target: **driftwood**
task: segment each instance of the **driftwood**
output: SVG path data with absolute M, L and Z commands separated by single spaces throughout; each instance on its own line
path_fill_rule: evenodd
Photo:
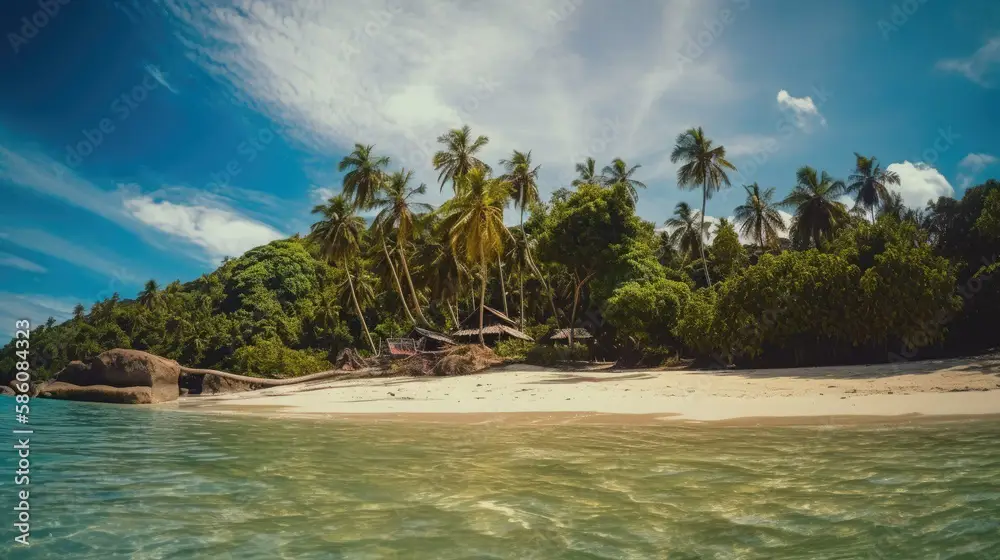
M 180 370 L 182 374 L 194 375 L 212 375 L 231 380 L 265 387 L 284 386 L 325 379 L 345 375 L 344 371 L 339 369 L 329 370 L 298 377 L 281 379 L 254 377 L 235 374 L 216 370 L 192 368 L 180 366 Z

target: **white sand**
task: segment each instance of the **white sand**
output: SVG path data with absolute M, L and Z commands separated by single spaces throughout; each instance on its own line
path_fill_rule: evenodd
M 1000 357 L 858 366 L 760 370 L 694 371 L 662 371 L 654 370 L 566 372 L 526 366 L 509 366 L 466 377 L 383 378 L 330 381 L 214 397 L 190 397 L 182 399 L 181 407 L 207 411 L 337 415 L 367 414 L 386 415 L 417 413 L 451 414 L 456 413 L 594 413 L 662 416 L 673 420 L 708 421 L 754 418 L 786 418 L 812 417 L 812 421 L 845 415 L 861 417 L 912 415 L 941 416 L 1000 414 Z

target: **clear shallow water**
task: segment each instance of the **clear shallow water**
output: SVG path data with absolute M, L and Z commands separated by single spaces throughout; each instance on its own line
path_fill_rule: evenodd
M 809 558 L 1000 559 L 1000 424 L 994 421 L 856 428 L 735 428 L 659 426 L 473 426 L 362 422 L 296 421 L 218 416 L 51 401 L 32 401 L 32 547 L 12 547 L 14 452 L 0 453 L 0 507 L 6 512 L 0 558 L 153 558 L 536 559 L 695 559 Z M 13 399 L 2 399 L 0 407 L 12 418 Z

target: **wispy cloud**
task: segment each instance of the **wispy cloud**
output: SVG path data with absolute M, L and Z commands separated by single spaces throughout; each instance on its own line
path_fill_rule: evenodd
M 473 4 L 438 0 L 373 5 L 362 1 L 263 0 L 255 2 L 192 0 L 169 0 L 165 3 L 178 21 L 192 57 L 236 90 L 238 96 L 283 126 L 285 132 L 319 153 L 358 142 L 373 143 L 400 164 L 416 170 L 418 179 L 433 184 L 435 176 L 429 169 L 430 157 L 438 147 L 433 140 L 445 130 L 466 124 L 492 139 L 484 156 L 493 162 L 515 149 L 535 149 L 545 191 L 553 188 L 558 174 L 572 173 L 573 165 L 590 155 L 604 162 L 616 156 L 644 163 L 643 180 L 673 176 L 662 131 L 680 131 L 692 125 L 691 114 L 710 114 L 701 124 L 728 126 L 726 106 L 740 90 L 722 76 L 727 54 L 722 42 L 700 56 L 696 64 L 683 65 L 680 54 L 708 18 L 715 16 L 719 3 L 676 0 L 639 4 L 627 12 L 609 4 L 576 0 L 516 0 Z M 597 41 L 592 30 L 603 29 Z
M 252 247 L 285 235 L 272 227 L 234 208 L 231 204 L 237 202 L 247 205 L 257 204 L 266 207 L 258 214 L 273 213 L 275 201 L 270 195 L 233 187 L 224 187 L 211 192 L 183 187 L 171 187 L 145 191 L 137 184 L 117 184 L 113 190 L 103 189 L 43 154 L 29 150 L 19 151 L 0 145 L 0 178 L 13 185 L 33 190 L 86 210 L 126 228 L 151 245 L 165 251 L 181 254 L 204 262 L 215 263 L 224 255 L 237 255 Z
M 8 253 L 0 252 L 0 267 L 8 267 L 41 274 L 46 273 L 47 269 L 35 263 L 17 256 Z
M 777 95 L 777 100 L 779 107 L 783 110 L 791 113 L 794 117 L 796 126 L 801 129 L 806 130 L 814 122 L 818 122 L 825 127 L 827 123 L 825 118 L 819 111 L 811 96 L 806 96 L 798 98 L 791 95 L 785 90 L 780 90 Z
M 942 60 L 937 62 L 936 69 L 957 73 L 962 75 L 971 81 L 983 87 L 991 87 L 995 85 L 992 80 L 994 72 L 1000 64 L 1000 35 L 989 40 L 969 57 Z
M 81 246 L 41 230 L 33 229 L 9 229 L 0 229 L 0 241 L 7 242 L 31 251 L 37 252 L 78 266 L 108 278 L 113 278 L 122 282 L 138 282 L 138 277 L 130 271 L 128 267 L 108 256 L 108 251 L 104 250 L 97 252 Z
M 178 95 L 179 91 L 166 79 L 166 74 L 155 65 L 151 64 L 146 64 L 144 68 L 149 75 L 159 83 L 173 93 Z
M 982 153 L 970 153 L 963 158 L 959 163 L 959 166 L 967 170 L 971 173 L 977 173 L 994 164 L 998 161 L 997 157 L 990 154 Z
M 15 321 L 28 320 L 32 328 L 45 322 L 49 316 L 59 321 L 67 320 L 71 315 L 73 307 L 82 300 L 70 297 L 56 297 L 32 294 L 18 294 L 0 291 L 0 336 L 7 337 L 13 337 Z

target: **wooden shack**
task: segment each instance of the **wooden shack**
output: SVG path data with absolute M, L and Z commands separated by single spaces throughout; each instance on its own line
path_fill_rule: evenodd
M 457 343 L 453 339 L 441 333 L 418 327 L 414 327 L 406 336 L 415 341 L 416 350 L 420 352 L 434 352 L 443 350 L 449 346 L 453 346 Z
M 483 326 L 482 333 L 485 343 L 491 346 L 500 340 L 511 338 L 532 341 L 531 337 L 517 329 L 515 321 L 503 313 L 486 305 L 483 310 Z M 459 329 L 450 335 L 456 342 L 471 344 L 479 342 L 479 310 L 477 309 L 462 322 Z

